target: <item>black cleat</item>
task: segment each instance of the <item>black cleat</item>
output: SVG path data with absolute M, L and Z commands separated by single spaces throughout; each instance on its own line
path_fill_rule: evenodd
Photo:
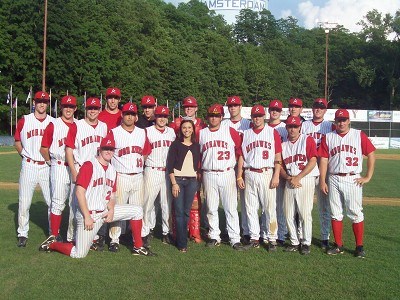
M 327 251 L 329 248 L 329 240 L 322 240 L 321 243 L 321 249 L 325 251 Z
M 215 239 L 213 239 L 209 240 L 206 244 L 206 247 L 216 247 L 220 246 L 220 242 Z
M 303 255 L 309 255 L 311 251 L 310 250 L 310 246 L 308 245 L 302 245 L 301 248 L 300 253 Z
M 283 240 L 277 239 L 276 242 L 278 247 L 284 247 L 285 243 L 285 241 Z
M 26 247 L 27 242 L 27 238 L 22 236 L 20 237 L 18 237 L 18 239 L 17 246 L 20 247 Z
M 277 250 L 277 246 L 276 242 L 269 242 L 268 245 L 268 251 L 271 252 L 276 252 Z
M 288 245 L 285 249 L 284 251 L 287 252 L 297 252 L 299 249 L 299 245 Z
M 57 241 L 57 237 L 53 235 L 51 235 L 40 245 L 39 250 L 40 251 L 50 252 L 49 245 Z
M 260 246 L 260 244 L 258 240 L 252 239 L 251 239 L 249 243 L 250 244 L 245 245 L 248 246 L 250 247 L 248 248 L 259 248 Z
M 151 238 L 152 240 L 151 234 L 146 235 L 148 236 L 142 237 L 143 247 L 148 248 L 152 247 L 150 245 Z
M 119 251 L 119 244 L 117 243 L 110 243 L 108 250 L 111 252 L 114 252 L 115 253 Z
M 173 242 L 169 234 L 165 234 L 167 235 L 163 235 L 162 239 L 162 243 L 164 244 L 168 244 L 169 245 L 173 244 Z
M 140 247 L 140 248 L 133 247 L 132 250 L 132 255 L 141 256 L 156 256 L 155 254 L 150 251 L 150 250 L 144 247 Z
M 242 240 L 241 238 L 241 243 L 244 245 L 250 245 L 251 241 L 250 235 L 243 235 Z
M 244 246 L 239 242 L 237 243 L 235 243 L 232 247 L 234 250 L 239 251 L 245 251 L 249 249 L 249 247 Z
M 355 254 L 354 252 L 355 257 L 360 258 L 365 258 L 366 255 L 364 250 L 363 247 L 364 246 L 357 246 L 355 250 Z
M 340 247 L 335 244 L 332 248 L 330 248 L 327 252 L 328 255 L 332 255 L 343 254 L 344 252 L 343 247 Z
M 99 236 L 99 238 L 95 241 L 92 243 L 90 250 L 97 251 L 103 251 L 105 246 L 105 237 L 103 236 Z

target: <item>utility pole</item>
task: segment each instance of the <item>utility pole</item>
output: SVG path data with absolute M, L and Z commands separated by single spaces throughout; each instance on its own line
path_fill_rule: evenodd
M 43 65 L 42 74 L 42 91 L 45 91 L 46 89 L 46 57 L 47 39 L 47 6 L 48 0 L 45 0 L 44 21 L 44 26 L 43 45 L 43 60 L 42 67 Z
M 324 87 L 325 93 L 325 98 L 329 103 L 328 96 L 328 56 L 329 40 L 329 36 L 330 30 L 336 28 L 338 24 L 339 23 L 335 23 L 326 21 L 327 22 L 318 22 L 319 26 L 322 28 L 324 28 L 326 37 L 325 48 L 325 89 Z

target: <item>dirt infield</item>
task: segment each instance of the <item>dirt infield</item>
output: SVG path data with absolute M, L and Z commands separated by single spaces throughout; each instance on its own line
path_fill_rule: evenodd
M 376 159 L 393 160 L 400 160 L 400 154 L 376 154 Z
M 400 198 L 380 198 L 364 197 L 363 201 L 365 205 L 366 204 L 376 205 L 391 206 L 400 206 Z M 6 182 L 0 182 L 0 190 L 4 189 L 5 190 L 18 190 L 18 183 Z M 36 190 L 40 190 L 40 186 L 37 186 Z M 314 199 L 314 202 L 316 202 L 316 199 Z

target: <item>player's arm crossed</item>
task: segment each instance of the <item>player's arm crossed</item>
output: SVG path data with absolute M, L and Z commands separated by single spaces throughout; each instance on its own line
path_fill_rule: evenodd
M 273 189 L 277 187 L 278 187 L 279 183 L 280 171 L 281 170 L 282 158 L 281 152 L 277 153 L 276 152 L 274 159 L 274 171 L 270 184 L 270 188 Z
M 243 168 L 244 160 L 242 155 L 240 155 L 238 159 L 237 166 L 237 184 L 240 189 L 244 189 L 245 187 L 245 185 L 243 177 Z

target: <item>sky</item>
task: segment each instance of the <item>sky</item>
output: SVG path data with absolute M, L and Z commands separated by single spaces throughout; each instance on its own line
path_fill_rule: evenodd
M 269 9 L 276 19 L 284 18 L 292 16 L 299 20 L 299 25 L 308 29 L 318 26 L 318 22 L 338 23 L 353 32 L 358 32 L 361 28 L 357 23 L 371 10 L 376 9 L 383 14 L 389 13 L 394 15 L 396 11 L 400 9 L 400 0 L 312 0 L 305 1 L 285 0 L 269 0 Z M 224 11 L 225 19 L 229 22 L 235 21 L 234 11 Z M 163 0 L 175 4 L 181 2 L 186 2 L 189 0 Z

